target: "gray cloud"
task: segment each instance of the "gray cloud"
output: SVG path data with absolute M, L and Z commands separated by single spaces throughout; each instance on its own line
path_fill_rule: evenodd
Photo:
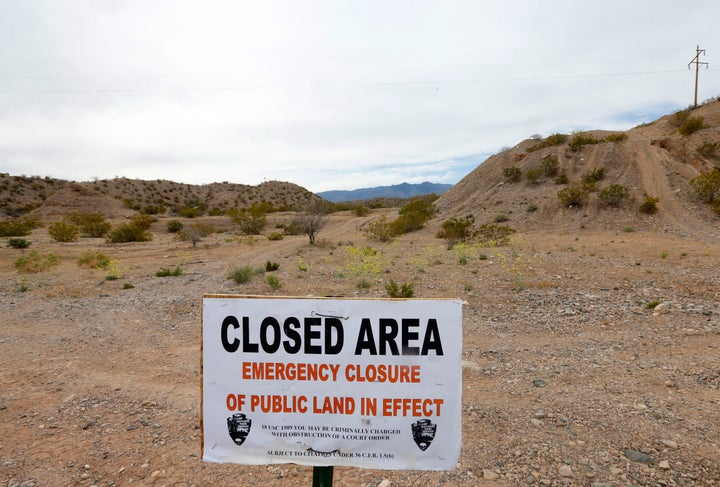
M 694 73 L 686 67 L 699 43 L 711 67 L 701 73 L 700 100 L 717 95 L 720 41 L 715 19 L 720 10 L 717 2 L 619 1 L 476 2 L 396 1 L 336 2 L 332 1 L 196 2 L 70 2 L 10 0 L 0 15 L 0 170 L 14 174 L 39 174 L 78 180 L 118 176 L 199 183 L 226 180 L 252 185 L 268 179 L 288 180 L 317 191 L 426 180 L 454 183 L 490 154 L 532 135 L 588 128 L 624 129 L 691 103 Z

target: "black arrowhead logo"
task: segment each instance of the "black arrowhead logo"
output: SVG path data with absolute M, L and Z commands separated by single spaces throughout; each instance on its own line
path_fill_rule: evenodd
M 247 418 L 245 414 L 240 413 L 236 413 L 227 418 L 228 433 L 236 445 L 240 446 L 244 443 L 250 431 L 252 422 L 251 419 Z
M 437 425 L 428 419 L 421 419 L 411 425 L 413 439 L 419 448 L 424 451 L 429 447 L 435 436 L 437 428 Z

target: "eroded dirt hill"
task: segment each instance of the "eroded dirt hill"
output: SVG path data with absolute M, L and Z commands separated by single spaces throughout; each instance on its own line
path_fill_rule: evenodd
M 691 179 L 709 170 L 720 161 L 720 151 L 706 150 L 703 156 L 698 149 L 720 145 L 720 102 L 713 102 L 698 108 L 663 117 L 654 122 L 623 132 L 592 131 L 567 136 L 562 143 L 546 147 L 553 139 L 529 139 L 508 150 L 491 157 L 464 178 L 436 202 L 441 219 L 472 214 L 479 223 L 492 221 L 499 214 L 506 216 L 510 225 L 515 229 L 532 230 L 552 228 L 571 231 L 580 228 L 609 230 L 646 229 L 703 239 L 717 239 L 720 235 L 717 216 L 698 200 L 689 184 Z M 597 170 L 604 171 L 604 176 L 583 206 L 568 207 L 562 204 L 557 192 L 569 184 L 578 183 L 586 176 Z M 629 191 L 629 196 L 620 208 L 607 207 L 598 196 L 598 192 L 612 184 L 624 185 Z M 683 136 L 678 129 L 685 119 L 703 117 L 703 128 Z M 644 215 L 637 210 L 648 196 L 658 199 L 656 215 Z M 599 143 L 572 144 L 578 135 L 594 139 Z M 547 175 L 543 169 L 555 159 L 558 173 Z M 506 173 L 514 169 L 521 176 L 519 181 L 511 182 Z M 567 182 L 558 184 L 557 176 L 567 175 Z M 537 177 L 534 181 L 528 176 L 534 169 Z

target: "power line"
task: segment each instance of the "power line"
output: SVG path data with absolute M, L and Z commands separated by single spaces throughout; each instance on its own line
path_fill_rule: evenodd
M 671 70 L 642 71 L 595 74 L 532 76 L 485 78 L 468 78 L 425 80 L 391 81 L 324 82 L 305 83 L 304 86 L 315 87 L 351 87 L 388 86 L 437 85 L 467 83 L 502 82 L 507 81 L 517 82 L 528 81 L 584 79 L 622 77 L 683 72 L 680 68 Z M 280 83 L 278 84 L 268 84 L 237 86 L 227 86 L 185 87 L 171 88 L 167 87 L 155 88 L 60 88 L 39 89 L 27 88 L 16 89 L 10 88 L 6 89 L 0 88 L 0 93 L 135 93 L 142 92 L 146 93 L 177 92 L 218 92 L 247 91 L 291 88 L 299 85 L 295 83 Z
M 695 65 L 695 79 L 694 102 L 694 107 L 698 107 L 697 100 L 698 85 L 699 75 L 699 69 L 700 65 L 704 65 L 709 68 L 709 63 L 705 62 L 700 62 L 699 60 L 700 54 L 705 55 L 705 49 L 701 50 L 697 44 L 696 51 L 696 56 L 688 64 L 688 69 L 690 69 L 690 65 L 694 63 Z

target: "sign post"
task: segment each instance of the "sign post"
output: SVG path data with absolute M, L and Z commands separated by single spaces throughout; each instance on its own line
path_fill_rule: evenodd
M 202 351 L 202 432 L 203 461 L 252 465 L 286 463 L 314 466 L 313 486 L 332 486 L 333 465 L 380 469 L 454 470 L 461 446 L 461 402 L 462 303 L 457 300 L 376 300 L 305 298 L 275 298 L 217 295 L 203 296 Z
M 317 467 L 313 467 L 313 480 L 312 487 L 331 487 L 333 480 L 333 466 Z

